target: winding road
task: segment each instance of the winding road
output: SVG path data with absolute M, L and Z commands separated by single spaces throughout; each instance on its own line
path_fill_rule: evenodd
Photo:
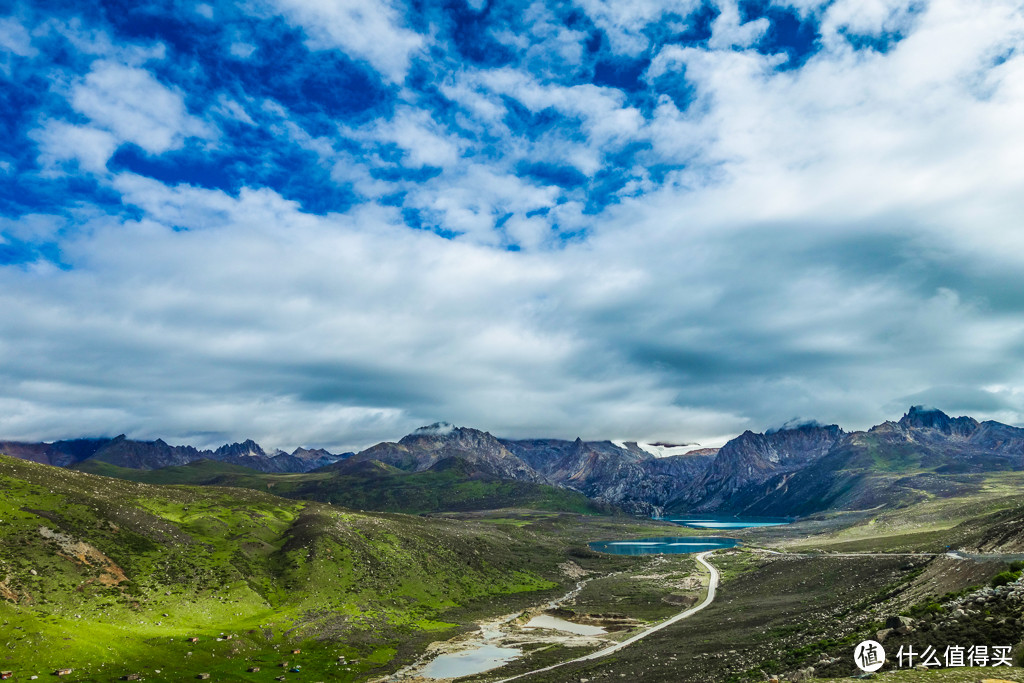
M 644 638 L 702 610 L 710 604 L 714 599 L 720 576 L 718 570 L 705 559 L 715 551 L 706 551 L 695 556 L 696 561 L 705 567 L 710 573 L 710 578 L 707 594 L 703 601 L 698 604 L 623 641 L 586 655 L 497 681 L 494 683 L 504 683 L 551 670 L 570 664 L 598 659 L 614 653 Z

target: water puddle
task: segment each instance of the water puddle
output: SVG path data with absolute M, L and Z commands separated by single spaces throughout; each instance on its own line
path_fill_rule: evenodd
M 544 610 L 556 609 L 562 604 L 576 596 L 591 579 L 576 582 L 574 588 L 562 596 L 530 610 L 509 615 L 491 621 L 479 623 L 481 630 L 453 640 L 436 644 L 417 662 L 391 676 L 390 681 L 429 679 L 451 679 L 483 673 L 507 664 L 522 655 L 522 644 L 553 643 L 574 646 L 599 646 L 607 644 L 606 629 L 596 626 L 578 624 L 544 613 Z
M 546 614 L 542 614 L 534 617 L 522 627 L 528 629 L 534 628 L 541 629 L 546 629 L 560 631 L 578 635 L 591 636 L 601 635 L 607 633 L 606 629 L 596 626 L 579 624 Z
M 422 677 L 437 679 L 462 677 L 482 673 L 501 666 L 517 658 L 522 652 L 520 648 L 512 648 L 502 647 L 492 644 L 484 644 L 474 648 L 454 653 L 440 655 L 426 665 L 421 672 Z
M 616 576 L 618 572 L 580 580 L 564 595 L 523 611 L 478 623 L 479 630 L 461 635 L 447 641 L 433 643 L 417 661 L 384 678 L 376 679 L 371 683 L 410 683 L 428 680 L 449 680 L 480 674 L 506 665 L 523 656 L 524 647 L 553 646 L 596 650 L 617 642 L 616 634 L 642 624 L 636 620 L 625 616 L 587 615 L 581 620 L 595 622 L 584 624 L 573 622 L 554 615 L 571 613 L 557 611 L 566 603 L 574 599 L 592 579 Z M 711 539 L 692 537 L 665 539 L 641 539 L 637 541 L 613 541 L 609 544 L 629 554 L 642 554 L 636 549 L 646 549 L 643 554 L 655 552 L 694 552 L 698 549 L 678 547 L 668 551 L 660 549 L 665 541 L 688 545 L 698 541 L 703 549 Z M 636 575 L 638 579 L 667 580 L 668 574 Z M 656 570 L 662 560 L 651 557 L 650 567 Z M 700 587 L 698 578 L 696 586 L 680 585 L 679 590 L 692 590 Z M 569 574 L 578 579 L 583 573 Z

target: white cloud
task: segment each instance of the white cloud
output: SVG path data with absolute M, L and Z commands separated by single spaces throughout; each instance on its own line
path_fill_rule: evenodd
M 24 241 L 46 241 L 54 239 L 59 231 L 67 225 L 67 220 L 57 216 L 41 214 L 27 214 L 14 219 L 0 216 L 0 232 Z
M 13 17 L 0 17 L 0 50 L 12 54 L 23 57 L 35 57 L 39 52 L 32 44 L 31 36 L 26 28 Z
M 712 33 L 708 46 L 716 49 L 747 48 L 755 44 L 767 31 L 770 25 L 769 20 L 764 17 L 744 23 L 740 22 L 739 10 L 735 2 L 725 1 L 719 3 L 719 14 L 712 23 Z
M 226 118 L 232 119 L 250 125 L 257 125 L 242 105 L 235 100 L 221 93 L 217 98 L 217 104 L 212 111 Z
M 820 30 L 825 40 L 834 41 L 841 30 L 857 35 L 878 36 L 882 33 L 909 30 L 912 24 L 915 4 L 912 0 L 840 0 L 827 6 L 821 21 Z
M 655 57 L 647 76 L 683 71 L 695 98 L 683 112 L 666 97 L 647 120 L 622 93 L 609 88 L 558 86 L 511 69 L 455 72 L 442 88 L 466 106 L 459 123 L 494 144 L 494 151 L 476 156 L 471 134 L 462 139 L 405 98 L 392 118 L 341 132 L 406 149 L 408 164 L 437 164 L 443 173 L 419 182 L 375 180 L 377 159 L 338 150 L 337 139 L 306 134 L 272 101 L 261 105 L 279 121 L 266 130 L 301 144 L 369 200 L 344 215 L 315 216 L 272 190 L 244 188 L 236 196 L 122 173 L 108 180 L 140 219 L 95 215 L 25 219 L 20 234 L 43 240 L 70 221 L 79 228 L 60 244 L 70 271 L 0 270 L 0 360 L 0 398 L 0 435 L 70 437 L 109 423 L 111 430 L 190 441 L 254 436 L 272 445 L 360 446 L 442 418 L 508 435 L 703 441 L 783 422 L 796 414 L 860 428 L 893 416 L 892 403 L 916 395 L 991 401 L 981 413 L 954 405 L 940 407 L 1018 421 L 1024 419 L 1023 299 L 1024 235 L 1018 228 L 1023 211 L 1024 25 L 1014 2 L 968 5 L 936 0 L 905 25 L 906 37 L 887 52 L 854 51 L 839 29 L 800 67 L 779 71 L 780 57 L 744 50 L 762 29 L 728 14 L 715 29 L 721 49 L 666 47 Z M 584 192 L 543 186 L 515 174 L 518 161 L 570 164 L 589 176 L 606 169 L 608 152 L 646 141 L 652 148 L 632 161 L 632 180 L 613 205 L 594 213 Z M 113 97 L 98 96 L 91 125 L 44 121 L 36 138 L 55 164 L 71 159 L 100 170 L 115 141 L 143 134 L 113 121 Z M 833 25 L 874 31 L 903 26 L 900 11 L 836 4 L 811 9 Z M 534 112 L 557 112 L 565 119 L 535 141 L 506 128 L 504 94 Z M 662 5 L 590 4 L 627 44 Z M 451 240 L 405 226 L 400 208 L 375 205 L 374 199 L 400 190 L 407 205 L 461 236 Z M 165 131 L 151 146 L 180 144 L 188 131 L 180 116 L 139 125 Z M 219 101 L 215 112 L 241 119 L 252 102 Z M 568 244 L 551 238 L 555 227 L 586 234 Z M 660 180 L 658 166 L 682 166 Z M 171 109 L 184 104 L 170 89 Z
M 140 67 L 152 60 L 163 60 L 167 53 L 167 46 L 161 42 L 137 43 L 119 43 L 114 40 L 107 31 L 82 21 L 81 17 L 72 17 L 65 20 L 54 18 L 43 21 L 33 28 L 33 35 L 59 36 L 68 42 L 69 46 L 82 55 L 111 60 L 132 67 Z M 59 72 L 51 74 L 57 76 Z
M 524 215 L 515 215 L 504 224 L 504 230 L 511 238 L 514 243 L 530 250 L 534 250 L 547 245 L 554 239 L 550 222 L 546 217 L 537 217 L 529 218 Z
M 491 124 L 497 124 L 507 111 L 498 98 L 471 83 L 466 79 L 461 79 L 455 82 L 445 82 L 439 85 L 441 92 L 448 98 L 468 108 L 475 119 Z
M 541 0 L 536 0 L 522 12 L 520 29 L 491 30 L 496 40 L 522 50 L 522 67 L 536 77 L 557 80 L 585 65 L 585 44 L 589 37 L 586 31 L 571 29 Z
M 642 30 L 649 25 L 659 21 L 667 14 L 677 14 L 682 20 L 701 6 L 696 0 L 634 0 L 630 2 L 623 2 L 615 0 L 577 0 L 575 4 L 585 10 L 594 23 L 606 32 L 614 52 L 633 56 L 640 55 L 651 43 Z
M 111 133 L 91 126 L 70 124 L 62 121 L 50 120 L 29 135 L 39 144 L 39 159 L 44 168 L 52 169 L 61 162 L 75 160 L 82 170 L 94 173 L 105 173 L 108 161 L 118 146 L 118 140 Z
M 245 42 L 238 41 L 230 44 L 229 51 L 236 58 L 244 60 L 249 58 L 256 52 L 257 48 L 255 45 Z
M 480 164 L 471 164 L 455 174 L 445 176 L 412 188 L 408 202 L 410 206 L 427 211 L 427 216 L 443 228 L 461 234 L 474 241 L 484 244 L 501 244 L 501 234 L 495 230 L 496 221 L 507 213 L 517 214 L 521 220 L 527 212 L 553 207 L 558 195 L 556 188 L 535 186 L 510 172 L 502 172 Z
M 582 129 L 588 136 L 587 147 L 592 151 L 607 151 L 628 143 L 643 138 L 642 130 L 645 124 L 640 112 L 627 104 L 625 94 L 618 89 L 594 86 L 590 84 L 567 86 L 542 83 L 528 75 L 508 68 L 480 73 L 467 79 L 475 85 L 484 87 L 496 94 L 510 95 L 535 113 L 551 107 L 567 116 L 576 116 L 582 119 Z M 592 174 L 597 169 L 589 165 L 577 165 L 584 174 Z
M 75 110 L 89 117 L 95 126 L 103 128 L 114 134 L 120 142 L 132 142 L 151 154 L 160 154 L 169 150 L 180 148 L 187 137 L 212 137 L 214 133 L 208 124 L 188 113 L 182 94 L 163 85 L 147 70 L 113 62 L 102 60 L 95 63 L 89 74 L 72 88 L 70 101 Z
M 272 0 L 276 10 L 304 29 L 309 39 L 309 46 L 314 49 L 339 49 L 354 58 L 366 60 L 389 81 L 403 82 L 412 56 L 424 46 L 424 38 L 403 26 L 404 22 L 399 7 L 388 0 L 371 0 L 360 2 L 352 0 Z
M 448 167 L 458 161 L 460 141 L 457 137 L 448 135 L 443 129 L 432 120 L 428 112 L 407 107 L 399 107 L 389 120 L 376 123 L 373 127 L 363 130 L 353 129 L 348 133 L 355 138 L 387 143 L 393 143 L 405 151 L 406 157 L 402 163 L 411 168 L 426 166 Z

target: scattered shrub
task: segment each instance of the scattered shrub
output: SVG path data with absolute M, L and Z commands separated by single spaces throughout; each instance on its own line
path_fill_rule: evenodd
M 1003 586 L 1016 581 L 1020 576 L 1020 571 L 1003 571 L 992 578 L 991 583 L 990 581 L 992 587 L 996 587 Z
M 906 610 L 906 615 L 916 618 L 920 618 L 928 615 L 939 614 L 945 611 L 944 607 L 939 603 L 935 601 L 917 604 Z

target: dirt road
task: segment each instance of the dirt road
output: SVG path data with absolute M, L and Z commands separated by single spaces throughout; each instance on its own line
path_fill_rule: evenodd
M 555 669 L 568 664 L 582 662 L 601 658 L 616 652 L 646 637 L 696 613 L 708 606 L 714 599 L 719 580 L 719 571 L 705 559 L 715 551 L 707 551 L 696 555 L 695 560 L 710 571 L 710 578 L 707 594 L 702 602 L 621 642 L 583 656 L 529 672 L 500 680 L 495 683 L 504 683 Z

